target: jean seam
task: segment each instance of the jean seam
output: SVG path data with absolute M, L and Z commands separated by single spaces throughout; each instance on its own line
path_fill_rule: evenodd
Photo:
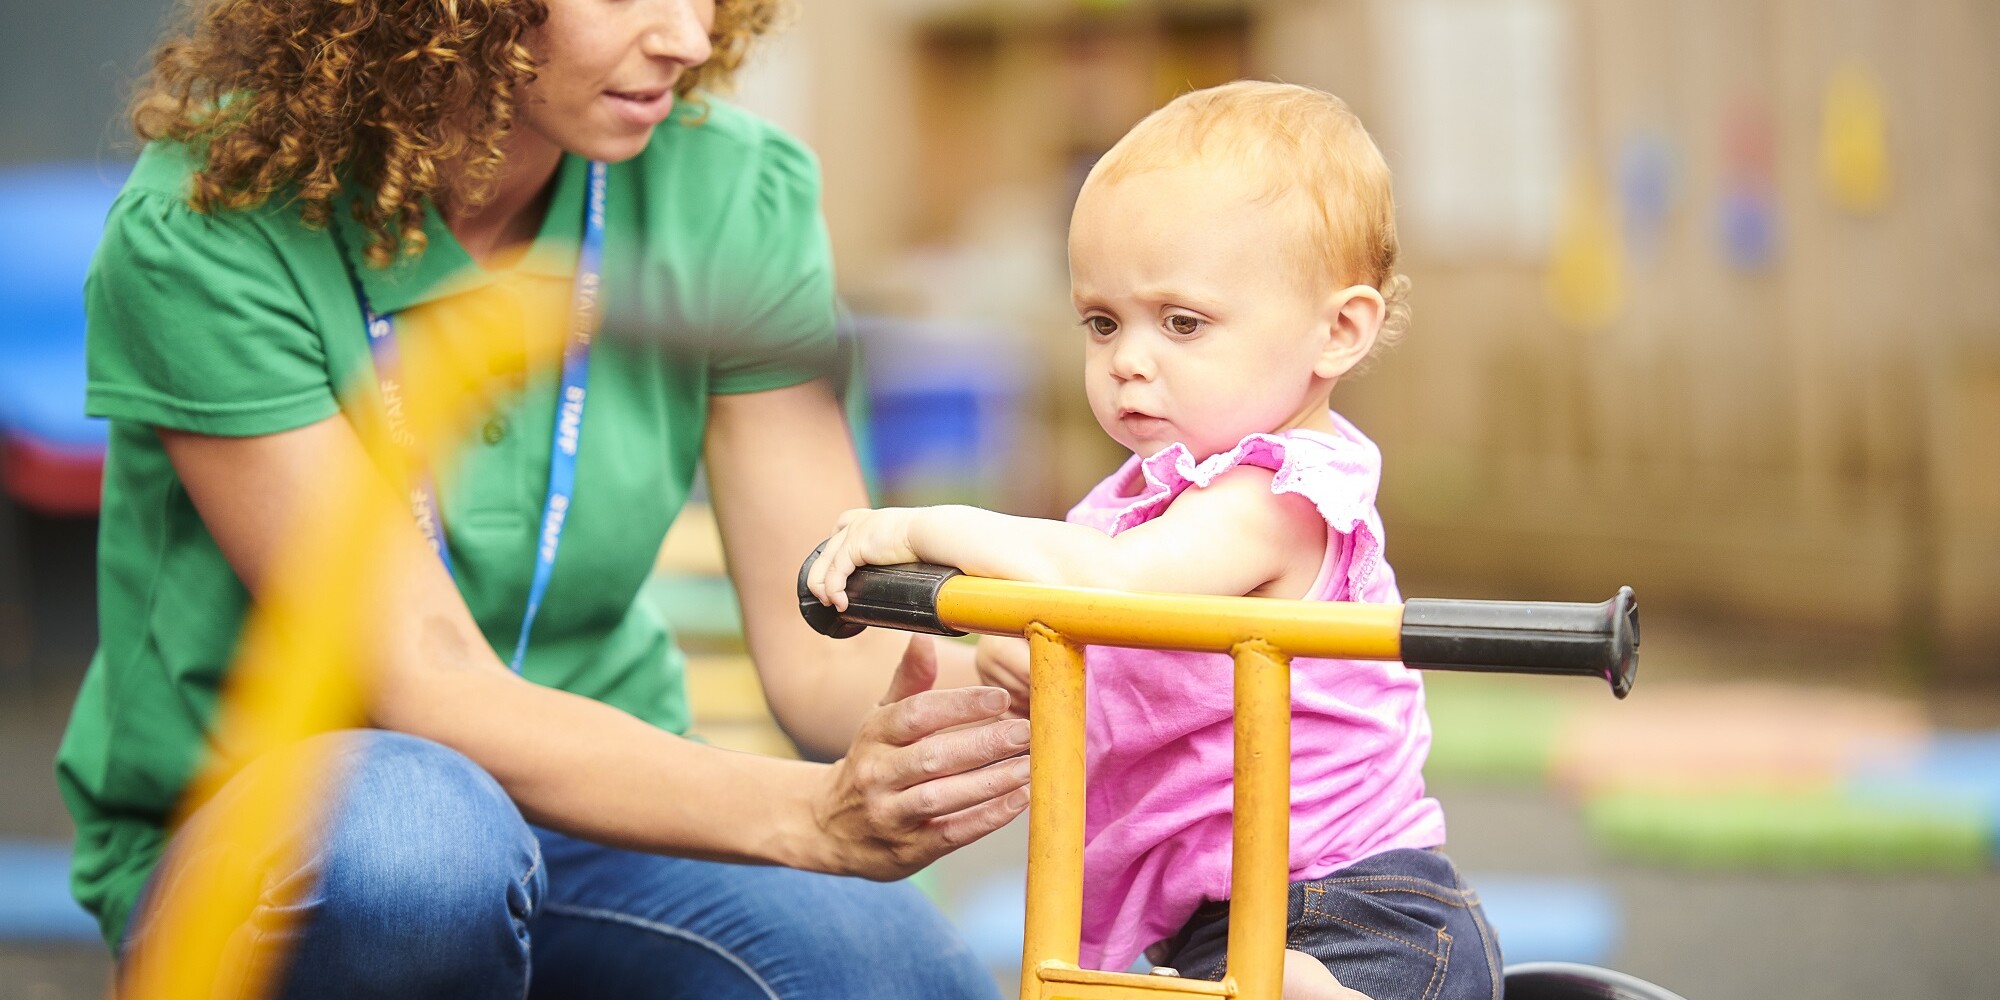
M 1318 916 L 1345 924 L 1398 943 L 1436 959 L 1440 957 L 1437 953 L 1419 944 L 1411 942 L 1360 922 L 1348 919 L 1313 907 L 1310 912 Z
M 1366 889 L 1351 890 L 1361 894 L 1377 894 L 1400 893 L 1417 895 L 1426 897 L 1456 908 L 1464 909 L 1468 907 L 1468 901 L 1462 899 L 1456 900 L 1412 888 L 1396 887 L 1398 888 Z
M 1479 909 L 1475 907 L 1467 909 L 1475 929 L 1481 939 L 1482 949 L 1488 968 L 1491 985 L 1491 1000 L 1501 1000 L 1504 975 L 1501 966 L 1497 949 L 1492 933 Z
M 517 880 L 517 885 L 522 889 L 523 893 L 532 897 L 533 894 L 531 888 L 535 877 L 544 862 L 538 847 L 534 852 L 533 858 L 526 870 Z
M 1444 929 L 1438 929 L 1439 951 L 1434 956 L 1436 960 L 1432 975 L 1421 996 L 1421 1000 L 1430 1000 L 1442 990 L 1444 981 L 1447 975 L 1447 969 L 1452 941 L 1451 936 Z
M 620 924 L 687 941 L 708 949 L 727 961 L 764 992 L 770 1000 L 783 1000 L 770 984 L 755 972 L 746 961 L 729 949 L 706 937 L 678 927 L 615 911 L 549 902 L 544 908 L 544 914 L 571 916 Z
M 1501 1000 L 1503 993 L 1504 970 L 1494 934 L 1484 918 L 1476 892 L 1466 885 L 1464 878 L 1451 858 L 1439 852 L 1439 856 L 1447 866 L 1455 883 L 1466 893 L 1468 900 L 1467 911 L 1481 940 L 1483 956 L 1488 967 L 1491 1000 Z
M 1339 878 L 1326 878 L 1314 880 L 1315 884 L 1328 885 L 1340 885 L 1373 882 L 1404 882 L 1413 883 L 1445 893 L 1461 896 L 1469 895 L 1473 890 L 1449 887 L 1434 881 L 1413 876 L 1391 875 L 1377 875 L 1375 876 L 1354 876 Z

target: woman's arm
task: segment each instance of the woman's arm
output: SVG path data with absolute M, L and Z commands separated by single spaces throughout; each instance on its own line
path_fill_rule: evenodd
M 847 640 L 830 640 L 806 626 L 796 607 L 796 581 L 802 561 L 825 536 L 821 533 L 842 511 L 869 503 L 863 479 L 839 404 L 825 382 L 817 380 L 789 388 L 712 397 L 705 447 L 708 480 L 727 561 L 743 612 L 746 640 L 776 718 L 806 755 L 825 760 L 844 752 L 857 724 L 873 706 L 910 637 L 892 630 L 873 629 Z M 937 644 L 942 688 L 975 684 L 970 647 L 944 641 Z
M 1226 473 L 1209 486 L 1183 492 L 1161 516 L 1112 537 L 1085 525 L 1006 515 L 967 506 L 849 510 L 838 519 L 834 535 L 810 573 L 809 586 L 822 601 L 844 609 L 846 579 L 856 567 L 921 560 L 955 567 L 970 575 L 1038 583 L 1131 591 L 1238 596 L 1248 594 L 1296 597 L 1311 583 L 1324 557 L 1325 523 L 1309 500 L 1294 494 L 1273 495 L 1270 470 L 1244 466 Z
M 375 593 L 369 708 L 374 724 L 439 741 L 464 753 L 498 779 L 531 821 L 607 844 L 701 858 L 785 865 L 883 878 L 900 876 L 1008 821 L 1026 804 L 1014 766 L 981 767 L 1019 752 L 1027 737 L 1012 722 L 940 734 L 941 729 L 996 718 L 1006 702 L 995 690 L 926 691 L 933 667 L 922 651 L 904 660 L 890 703 L 865 713 L 847 758 L 832 767 L 721 751 L 676 737 L 599 702 L 524 681 L 510 672 L 486 643 L 451 580 L 405 516 L 397 517 Z M 342 416 L 293 431 L 260 437 L 226 438 L 160 431 L 169 457 L 218 546 L 254 596 L 329 470 L 373 476 L 357 435 Z M 385 483 L 373 502 L 396 505 Z

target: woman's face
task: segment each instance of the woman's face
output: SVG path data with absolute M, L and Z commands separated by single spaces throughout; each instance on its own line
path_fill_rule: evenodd
M 710 35 L 714 22 L 716 0 L 547 0 L 548 19 L 527 41 L 540 70 L 524 96 L 519 119 L 526 129 L 566 151 L 591 159 L 614 162 L 634 157 L 645 147 L 654 128 L 668 117 L 675 101 L 674 88 L 684 72 L 705 62 L 711 54 Z

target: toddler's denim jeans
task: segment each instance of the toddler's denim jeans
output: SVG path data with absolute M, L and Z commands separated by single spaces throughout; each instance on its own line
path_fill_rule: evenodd
M 1320 879 L 1291 884 L 1288 901 L 1287 946 L 1322 960 L 1342 984 L 1377 1000 L 1501 1000 L 1501 963 L 1498 941 L 1487 924 L 1475 893 L 1463 883 L 1451 861 L 1440 851 L 1399 849 L 1372 856 Z M 1227 944 L 1228 903 L 1206 903 L 1168 944 L 1165 964 L 1190 978 L 1221 980 Z
M 282 995 L 288 998 L 647 998 L 876 1000 L 889 997 L 998 1000 L 994 982 L 931 904 L 908 883 L 884 884 L 786 869 L 680 859 L 612 849 L 528 825 L 495 780 L 463 755 L 431 741 L 384 731 L 362 730 L 326 735 L 345 774 L 345 792 L 328 830 L 302 864 L 265 872 L 261 905 L 225 949 L 226 976 L 239 980 L 287 948 Z M 173 878 L 200 879 L 219 865 L 262 864 L 267 858 L 176 858 Z M 221 792 L 239 795 L 254 765 Z M 133 929 L 126 946 L 144 948 L 144 928 Z M 214 802 L 189 820 L 200 824 Z

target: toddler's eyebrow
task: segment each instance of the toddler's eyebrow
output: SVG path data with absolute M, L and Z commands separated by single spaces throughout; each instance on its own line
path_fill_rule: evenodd
M 1140 300 L 1162 306 L 1176 306 L 1202 312 L 1212 312 L 1222 307 L 1222 298 L 1185 287 L 1149 286 L 1135 290 L 1135 294 Z

